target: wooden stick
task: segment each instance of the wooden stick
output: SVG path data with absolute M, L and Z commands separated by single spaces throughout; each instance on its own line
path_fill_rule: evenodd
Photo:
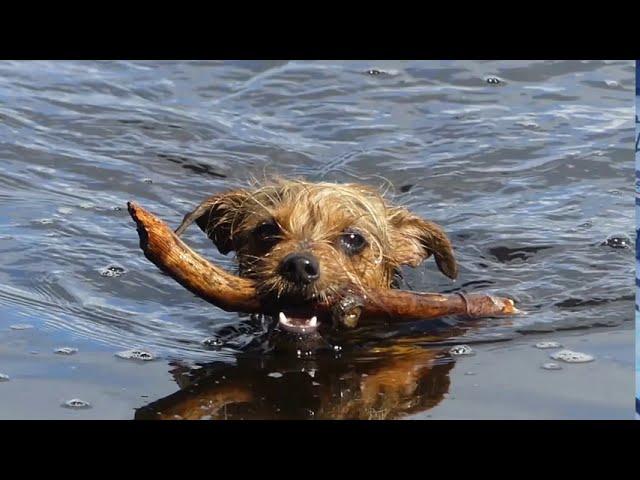
M 172 230 L 167 224 L 133 202 L 128 202 L 128 210 L 137 225 L 141 248 L 148 259 L 191 292 L 225 311 L 274 314 L 279 311 L 278 306 L 259 298 L 253 281 L 232 274 L 216 266 L 189 248 Z M 365 292 L 358 291 L 351 286 L 341 298 L 349 305 L 356 305 L 357 320 L 380 318 L 390 321 L 425 320 L 450 315 L 465 315 L 471 317 L 488 317 L 519 314 L 512 300 L 483 294 L 451 294 L 421 293 L 392 289 L 375 289 Z M 335 311 L 335 305 L 324 303 L 309 305 L 310 314 L 332 315 Z
M 140 241 L 140 246 L 146 257 L 158 267 L 191 292 L 224 310 L 229 311 L 252 313 L 260 313 L 262 310 L 252 281 L 233 275 L 214 265 L 189 248 L 180 238 L 176 236 L 167 224 L 133 202 L 128 202 L 129 213 L 136 222 Z

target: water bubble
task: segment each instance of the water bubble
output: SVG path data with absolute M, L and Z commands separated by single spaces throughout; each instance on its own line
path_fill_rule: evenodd
M 467 372 L 466 371 L 464 375 L 471 376 L 475 376 L 476 374 L 476 372 L 470 371 Z
M 66 408 L 77 409 L 84 409 L 91 408 L 91 404 L 89 402 L 76 398 L 63 402 L 62 406 Z
M 135 349 L 130 350 L 122 351 L 115 354 L 119 358 L 135 360 L 146 361 L 150 361 L 155 359 L 155 356 L 151 353 L 143 350 Z
M 456 356 L 472 355 L 475 353 L 474 352 L 470 346 L 466 345 L 457 345 L 452 347 L 449 351 L 449 354 Z
M 535 348 L 542 349 L 547 349 L 562 348 L 562 346 L 560 343 L 552 341 L 546 341 L 542 342 L 539 342 L 535 344 Z
M 152 179 L 148 178 L 144 178 L 143 180 L 142 178 L 142 182 L 148 184 L 149 184 L 153 183 Z
M 365 74 L 372 76 L 382 76 L 380 75 L 389 76 L 396 76 L 400 73 L 398 70 L 392 69 L 383 69 L 385 70 L 372 68 L 365 71 Z
M 27 324 L 14 324 L 9 326 L 9 328 L 13 330 L 24 330 L 33 328 L 33 325 Z
M 590 228 L 593 226 L 593 222 L 591 220 L 587 220 L 587 221 L 579 225 L 578 224 L 578 228 Z
M 272 372 L 267 375 L 268 376 L 274 378 L 279 378 L 283 376 L 283 374 L 279 372 Z
M 43 166 L 32 166 L 34 167 L 29 168 L 38 172 L 50 174 L 54 174 L 56 171 L 55 169 Z
M 78 349 L 73 347 L 61 347 L 54 350 L 54 353 L 65 355 L 72 355 L 78 352 Z
M 113 265 L 111 265 L 101 270 L 100 275 L 104 277 L 118 277 L 124 274 L 125 273 L 125 269 L 121 267 Z
M 224 342 L 220 339 L 216 337 L 207 337 L 209 338 L 205 338 L 202 342 L 202 344 L 208 347 L 218 348 L 224 346 Z
M 530 121 L 518 121 L 520 122 L 516 122 L 516 125 L 522 126 L 522 127 L 530 129 L 537 129 L 540 127 L 539 126 L 536 122 Z
M 0 382 L 5 382 L 10 380 L 10 379 L 9 375 L 2 373 L 0 373 Z
M 614 87 L 612 88 L 618 87 L 620 86 L 619 82 L 615 80 L 605 80 L 605 84 L 609 87 Z
M 561 370 L 562 368 L 562 366 L 557 363 L 553 362 L 548 362 L 541 365 L 542 370 L 543 369 L 548 370 Z
M 584 353 L 571 351 L 572 350 L 562 350 L 562 351 L 551 354 L 550 357 L 555 360 L 560 360 L 569 363 L 584 363 L 593 361 L 594 357 L 590 355 Z
M 338 352 L 342 350 L 342 347 L 339 345 L 334 345 L 333 347 L 334 351 Z
M 601 243 L 601 246 L 607 246 L 611 248 L 627 249 L 631 249 L 631 239 L 625 235 L 613 235 L 608 237 L 605 241 Z
M 485 78 L 486 83 L 493 85 L 499 85 L 505 83 L 499 78 L 494 76 L 490 76 Z

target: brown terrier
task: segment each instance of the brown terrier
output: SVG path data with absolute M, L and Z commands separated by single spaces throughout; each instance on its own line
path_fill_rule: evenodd
M 450 241 L 441 226 L 410 213 L 406 208 L 389 205 L 380 193 L 370 188 L 354 184 L 312 183 L 299 180 L 276 180 L 269 184 L 250 190 L 241 189 L 211 196 L 185 217 L 175 234 L 180 235 L 194 220 L 223 254 L 235 251 L 240 275 L 254 280 L 260 295 L 293 305 L 330 298 L 348 284 L 357 285 L 363 288 L 391 288 L 401 265 L 417 266 L 432 255 L 440 271 L 453 280 L 457 275 L 457 266 Z M 317 329 L 317 318 L 298 318 L 280 313 L 280 325 L 293 331 Z

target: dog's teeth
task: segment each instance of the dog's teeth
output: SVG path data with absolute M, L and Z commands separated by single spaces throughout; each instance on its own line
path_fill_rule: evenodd
M 316 327 L 318 322 L 317 323 L 317 318 L 318 317 L 314 316 L 310 319 L 309 324 L 309 326 L 314 327 Z
M 288 323 L 288 320 L 286 316 L 283 312 L 280 312 L 279 315 L 279 321 L 282 323 Z

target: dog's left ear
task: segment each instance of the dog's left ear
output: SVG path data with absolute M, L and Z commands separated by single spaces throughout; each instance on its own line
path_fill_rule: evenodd
M 392 247 L 395 251 L 395 259 L 397 263 L 416 267 L 433 254 L 438 268 L 443 274 L 452 279 L 457 278 L 458 270 L 451 243 L 443 229 L 438 225 L 414 215 L 405 209 L 398 209 L 391 217 L 390 222 L 393 227 L 391 233 Z

